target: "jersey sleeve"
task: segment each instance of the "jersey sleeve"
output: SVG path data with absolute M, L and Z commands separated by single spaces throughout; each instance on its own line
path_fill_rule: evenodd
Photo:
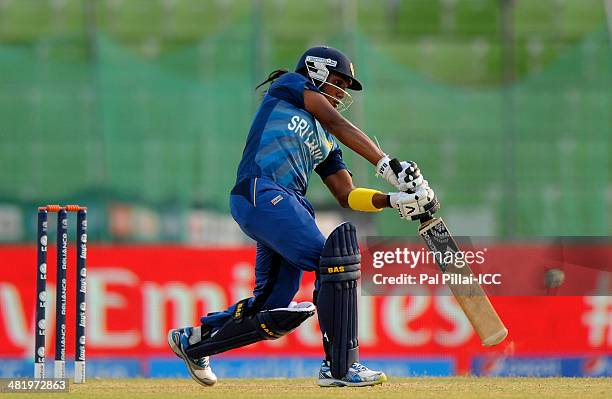
M 321 91 L 309 80 L 297 73 L 289 72 L 276 80 L 270 87 L 268 91 L 269 95 L 288 102 L 298 108 L 305 109 L 304 98 L 304 90 L 309 90 L 319 92 Z
M 346 169 L 352 177 L 352 173 L 348 169 L 342 158 L 342 151 L 336 143 L 336 147 L 330 152 L 325 160 L 318 165 L 314 170 L 321 178 L 323 180 L 329 176 L 336 173 L 341 170 Z

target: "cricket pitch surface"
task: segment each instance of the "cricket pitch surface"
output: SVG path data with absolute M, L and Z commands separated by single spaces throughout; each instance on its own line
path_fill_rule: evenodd
M 280 398 L 348 398 L 352 399 L 367 398 L 383 399 L 388 398 L 476 399 L 481 398 L 572 398 L 612 398 L 612 378 L 501 378 L 481 377 L 421 378 L 398 378 L 390 377 L 388 382 L 379 386 L 360 388 L 319 388 L 314 378 L 242 379 L 222 379 L 214 387 L 203 387 L 188 379 L 91 379 L 82 385 L 70 384 L 70 393 L 2 394 L 2 399 L 13 397 L 23 399 L 30 397 L 39 399 L 67 397 L 72 398 L 172 398 L 176 399 L 199 398 L 239 399 L 256 397 L 269 399 Z

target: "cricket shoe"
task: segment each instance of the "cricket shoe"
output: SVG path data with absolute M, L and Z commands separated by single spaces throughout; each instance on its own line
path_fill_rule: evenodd
M 193 328 L 188 326 L 187 328 L 177 329 L 173 329 L 168 332 L 168 343 L 173 352 L 179 357 L 183 359 L 191 376 L 195 381 L 204 386 L 212 386 L 217 382 L 217 378 L 211 368 L 208 356 L 197 359 L 193 359 L 187 355 L 186 350 L 189 346 L 189 338 L 191 335 Z
M 353 363 L 350 367 L 346 375 L 341 379 L 335 379 L 332 375 L 330 365 L 328 361 L 324 360 L 321 365 L 319 374 L 318 385 L 322 387 L 342 387 L 346 386 L 353 387 L 359 387 L 377 385 L 387 381 L 386 375 L 381 371 L 377 371 L 371 370 L 357 362 Z

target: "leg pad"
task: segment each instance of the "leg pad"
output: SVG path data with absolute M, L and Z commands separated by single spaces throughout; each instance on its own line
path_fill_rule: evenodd
M 315 314 L 315 306 L 309 302 L 303 302 L 288 308 L 280 308 L 262 311 L 246 317 L 240 312 L 236 314 L 217 330 L 212 332 L 200 342 L 189 347 L 186 351 L 191 358 L 199 358 L 216 354 L 265 340 L 277 339 L 287 334 L 296 328 L 304 321 Z
M 326 242 L 321 256 L 318 276 L 320 285 L 316 298 L 318 310 L 320 327 L 323 334 L 323 342 L 327 357 L 331 364 L 331 372 L 334 377 L 339 379 L 345 376 L 352 363 L 359 361 L 357 303 L 357 282 L 360 277 L 360 255 L 355 227 L 349 222 L 340 225 L 331 233 Z

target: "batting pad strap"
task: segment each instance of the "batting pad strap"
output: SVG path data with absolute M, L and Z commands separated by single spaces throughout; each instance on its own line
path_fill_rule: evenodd
M 355 264 L 350 264 L 331 266 L 332 265 L 319 268 L 319 278 L 321 283 L 330 282 L 352 281 L 360 279 L 360 262 Z
M 357 211 L 368 212 L 379 212 L 384 208 L 378 208 L 373 205 L 373 196 L 376 194 L 384 194 L 379 191 L 371 189 L 365 188 L 354 188 L 349 194 L 348 199 L 348 203 L 350 208 Z
M 245 314 L 244 314 L 249 302 L 251 298 L 245 298 L 237 303 L 234 311 L 232 315 L 232 317 L 237 323 L 241 322 Z

